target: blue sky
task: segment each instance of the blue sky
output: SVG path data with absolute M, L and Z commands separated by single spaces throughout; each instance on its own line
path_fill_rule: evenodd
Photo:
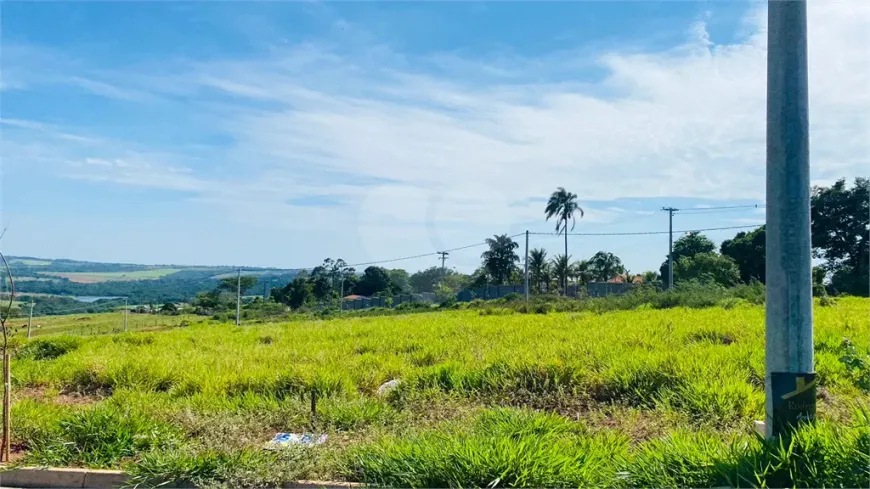
M 472 244 L 494 234 L 553 230 L 543 218 L 544 199 L 559 185 L 577 193 L 587 213 L 574 231 L 592 233 L 666 230 L 665 204 L 683 208 L 764 203 L 764 68 L 766 44 L 764 3 L 754 2 L 495 2 L 214 2 L 3 2 L 0 56 L 0 129 L 2 133 L 2 222 L 9 229 L 2 248 L 11 254 L 126 262 L 310 267 L 329 255 L 355 263 L 413 255 Z M 810 3 L 811 154 L 815 184 L 870 174 L 870 54 L 870 8 L 858 1 Z M 658 267 L 666 253 L 667 235 L 570 237 L 571 256 L 584 259 L 602 248 L 617 253 L 634 272 Z M 675 230 L 763 223 L 763 210 L 743 210 L 677 215 Z M 466 272 L 476 267 L 482 248 L 454 252 L 449 263 Z M 558 253 L 561 240 L 537 235 L 530 243 Z M 434 257 L 390 264 L 414 270 L 436 264 Z M 718 242 L 737 230 L 708 233 Z

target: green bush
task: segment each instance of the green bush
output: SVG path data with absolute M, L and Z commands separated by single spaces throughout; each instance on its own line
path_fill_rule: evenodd
M 78 348 L 81 343 L 81 338 L 70 336 L 61 336 L 48 339 L 39 339 L 27 342 L 17 351 L 16 356 L 19 358 L 30 358 L 36 360 L 52 360 Z

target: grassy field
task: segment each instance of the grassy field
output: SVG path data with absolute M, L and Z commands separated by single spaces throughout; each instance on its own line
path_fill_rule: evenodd
M 28 259 L 21 259 L 17 258 L 9 260 L 9 264 L 17 263 L 28 266 L 46 266 L 52 263 L 50 260 Z
M 73 282 L 84 283 L 95 283 L 111 281 L 119 281 L 142 280 L 157 279 L 180 271 L 180 269 L 172 268 L 162 268 L 160 269 L 154 269 L 125 272 L 39 272 L 43 275 L 57 277 L 66 278 Z
M 64 315 L 33 317 L 32 337 L 43 337 L 47 335 L 67 334 L 78 335 L 89 335 L 110 334 L 123 332 L 124 322 L 124 315 L 122 311 L 111 313 Z M 184 323 L 199 323 L 206 320 L 200 316 L 171 316 L 128 313 L 127 318 L 127 332 L 140 331 L 154 331 L 172 328 Z M 27 317 L 11 319 L 9 323 L 15 330 L 17 336 L 26 335 Z
M 21 346 L 14 361 L 14 436 L 25 463 L 126 468 L 142 486 L 190 481 L 205 485 L 262 486 L 300 478 L 330 478 L 406 487 L 514 486 L 693 487 L 744 486 L 865 487 L 870 483 L 870 322 L 867 299 L 840 299 L 835 306 L 815 308 L 816 368 L 820 378 L 819 423 L 798 432 L 790 445 L 765 444 L 752 434 L 752 420 L 763 418 L 764 314 L 762 307 L 650 310 L 592 313 L 517 314 L 507 309 L 453 311 L 395 316 L 235 326 L 210 321 L 164 331 L 81 337 L 54 335 Z M 268 451 L 262 445 L 278 431 L 328 433 L 329 439 L 321 446 Z M 78 331 L 86 319 L 59 319 L 44 332 Z M 399 378 L 400 386 L 385 396 L 377 396 L 378 385 Z M 316 414 L 310 413 L 310 392 L 319 394 Z M 117 325 L 120 314 L 105 320 Z

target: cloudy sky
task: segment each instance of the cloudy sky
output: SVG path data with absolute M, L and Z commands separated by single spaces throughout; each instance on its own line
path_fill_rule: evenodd
M 613 233 L 667 230 L 666 204 L 686 209 L 764 203 L 766 13 L 763 2 L 644 2 L 482 3 L 158 2 L 2 3 L 0 110 L 4 251 L 11 254 L 123 262 L 311 267 L 329 255 L 357 263 L 433 252 L 477 243 L 496 233 L 551 232 L 555 224 L 543 220 L 546 197 L 559 185 L 577 193 L 586 212 L 575 233 Z M 870 2 L 816 1 L 808 5 L 812 182 L 821 184 L 870 173 Z M 574 259 L 605 249 L 619 254 L 633 272 L 658 267 L 667 252 L 667 235 L 641 236 L 572 236 L 569 243 Z M 764 222 L 763 208 L 678 213 L 674 229 L 740 226 Z M 483 249 L 473 247 L 453 253 L 449 264 L 467 272 L 474 268 Z M 534 235 L 531 245 L 559 252 L 560 238 Z M 392 263 L 413 270 L 436 264 L 436 256 Z M 718 242 L 738 230 L 708 232 Z

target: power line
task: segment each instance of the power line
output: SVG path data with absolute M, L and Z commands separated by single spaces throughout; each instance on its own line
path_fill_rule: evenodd
M 422 254 L 390 259 L 374 261 L 352 264 L 348 264 L 347 267 L 355 267 L 402 261 L 407 260 L 435 256 L 443 252 L 451 252 L 458 251 L 479 246 L 486 245 L 487 241 L 482 241 L 476 243 L 450 249 L 443 250 L 442 252 L 431 252 Z M 524 232 L 507 237 L 512 238 L 524 235 Z M 312 270 L 307 268 L 305 269 L 295 269 L 298 270 Z
M 644 232 L 631 232 L 609 233 L 568 233 L 572 236 L 621 236 L 644 235 L 656 235 L 669 234 L 669 231 L 648 231 Z M 725 227 L 704 228 L 684 230 L 675 230 L 674 233 L 684 233 L 709 231 L 741 229 L 756 228 L 764 225 L 762 224 L 757 224 L 755 225 L 729 226 Z M 551 233 L 531 232 L 530 235 L 561 235 L 561 233 Z
M 747 209 L 761 209 L 767 206 L 763 204 L 755 204 L 753 205 L 742 205 L 728 206 L 706 207 L 702 207 L 687 209 L 675 209 L 682 213 L 686 212 L 693 213 L 702 213 L 710 211 L 726 210 Z

